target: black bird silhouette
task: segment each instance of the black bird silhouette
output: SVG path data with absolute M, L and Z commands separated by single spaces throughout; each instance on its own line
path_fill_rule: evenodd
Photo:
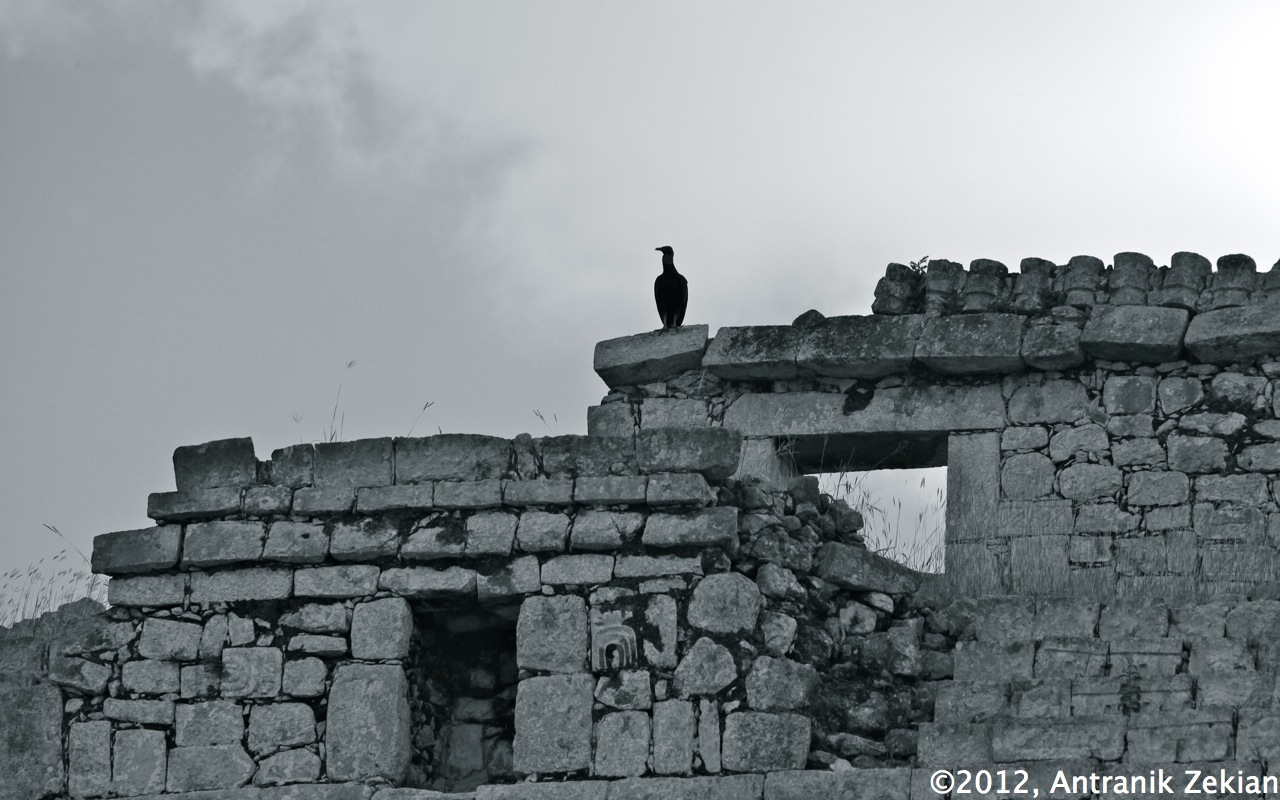
M 664 329 L 677 328 L 682 325 L 687 306 L 688 296 L 687 279 L 676 271 L 673 258 L 673 249 L 669 246 L 654 248 L 663 254 L 662 260 L 663 272 L 655 279 L 654 290 L 657 307 Z

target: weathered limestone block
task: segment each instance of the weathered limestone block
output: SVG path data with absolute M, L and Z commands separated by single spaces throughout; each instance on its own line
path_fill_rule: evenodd
M 566 514 L 541 511 L 525 511 L 520 516 L 516 533 L 517 548 L 526 552 L 560 552 L 564 550 L 568 538 L 570 519 Z
M 1190 709 L 1192 701 L 1192 678 L 1185 674 L 1168 676 L 1147 675 L 1137 679 L 1136 694 L 1134 677 L 1126 676 L 1096 677 L 1071 681 L 1071 714 L 1076 717 L 1110 717 L 1129 716 L 1134 710 L 1135 701 L 1140 704 L 1142 712 L 1179 711 Z
M 435 559 L 460 557 L 465 553 L 467 544 L 467 525 L 455 515 L 433 515 L 417 522 L 408 537 L 400 547 L 400 556 L 404 561 L 426 561 Z
M 1085 636 L 1057 636 L 1044 638 L 1035 653 L 1034 674 L 1037 679 L 1068 678 L 1095 678 L 1104 675 L 1109 649 L 1108 642 Z
M 879 378 L 907 371 L 915 354 L 916 346 L 924 329 L 925 319 L 923 315 L 873 316 L 842 316 L 829 318 L 808 333 L 800 345 L 796 357 L 797 366 L 819 375 L 842 378 Z
M 631 436 L 610 437 L 566 435 L 534 439 L 534 447 L 540 460 L 543 473 L 553 479 L 573 478 L 584 475 L 591 476 L 615 474 L 636 474 L 634 440 Z
M 706 637 L 701 637 L 693 645 L 681 660 L 674 674 L 676 692 L 681 698 L 699 695 L 714 695 L 734 681 L 737 677 L 737 669 L 733 656 L 727 648 Z
M 746 680 L 746 688 L 749 704 L 752 709 L 764 711 L 789 710 L 807 706 L 812 699 L 819 685 L 819 676 L 814 667 L 788 660 L 761 656 L 755 660 Z
M 655 704 L 653 708 L 653 771 L 662 775 L 691 775 L 695 730 L 695 716 L 693 703 L 685 700 L 667 700 Z
M 738 543 L 738 508 L 733 506 L 722 506 L 685 514 L 653 514 L 648 517 L 642 537 L 644 546 L 661 548 L 698 546 L 702 547 L 719 546 L 731 553 L 736 552 Z
M 294 574 L 294 597 L 336 598 L 359 597 L 372 594 L 377 590 L 380 571 L 378 567 L 370 565 L 344 565 L 338 566 L 297 569 Z
M 1189 314 L 1185 309 L 1167 307 L 1131 305 L 1094 306 L 1081 337 L 1081 347 L 1095 358 L 1117 361 L 1149 363 L 1160 363 L 1176 360 L 1181 352 L 1183 337 L 1188 327 Z
M 517 693 L 515 715 L 514 768 L 517 773 L 569 772 L 590 767 L 592 760 L 592 724 L 593 678 L 589 673 L 571 674 L 529 678 L 520 682 Z
M 56 686 L 42 685 L 0 691 L 0 777 L 0 795 L 13 799 L 45 797 L 62 791 L 65 775 L 62 748 L 62 722 L 63 700 L 61 691 Z M 72 765 L 74 770 L 81 765 L 89 776 L 101 776 L 91 766 L 105 755 L 93 748 L 96 740 L 91 734 L 101 735 L 101 729 L 84 730 L 75 745 L 79 745 L 80 759 Z
M 619 711 L 606 714 L 598 721 L 596 728 L 596 743 L 593 774 L 608 777 L 640 776 L 646 771 L 650 745 L 650 720 L 647 713 L 640 711 Z
M 421 438 L 399 438 L 395 440 L 395 483 L 400 484 L 413 484 L 436 480 L 453 481 L 470 481 L 502 478 L 509 472 L 513 454 L 511 442 L 507 439 L 477 434 L 440 434 Z
M 180 694 L 183 699 L 192 699 L 211 698 L 217 695 L 220 687 L 220 669 L 212 663 L 198 663 L 193 665 L 182 666 L 180 670 Z
M 698 473 L 659 473 L 648 476 L 645 501 L 651 506 L 668 506 L 672 505 L 701 507 L 707 505 L 713 498 L 713 494 L 704 477 Z
M 818 549 L 815 560 L 815 572 L 819 577 L 848 589 L 881 592 L 888 594 L 908 594 L 916 591 L 920 584 L 919 574 L 909 568 L 864 549 L 835 542 L 827 542 Z
M 1116 602 L 1104 606 L 1099 619 L 1098 636 L 1103 639 L 1116 640 L 1143 637 L 1164 637 L 1168 630 L 1168 607 L 1159 603 L 1128 603 Z
M 999 499 L 1000 463 L 999 433 L 990 432 L 974 434 L 953 434 L 948 436 L 947 445 L 948 472 L 946 514 L 946 532 L 947 552 L 951 552 L 953 543 L 980 542 L 991 536 L 995 523 Z M 948 569 L 954 578 L 961 574 Z M 958 568 L 961 562 L 957 561 L 952 564 Z
M 1013 721 L 993 727 L 992 754 L 997 761 L 1088 759 L 1118 760 L 1125 750 L 1125 730 L 1123 721 L 1098 721 L 1052 720 L 1043 722 Z
M 1094 423 L 1067 429 L 1054 435 L 1049 444 L 1049 454 L 1053 461 L 1060 463 L 1083 454 L 1092 454 L 1105 453 L 1109 447 L 1107 435 L 1104 429 Z
M 311 516 L 346 513 L 351 512 L 356 499 L 356 488 L 336 486 L 335 487 L 301 488 L 295 490 L 292 509 L 294 515 Z
M 506 557 L 510 556 L 515 537 L 518 520 L 516 515 L 501 511 L 487 511 L 471 515 L 466 521 L 466 542 L 465 551 L 468 556 L 497 556 Z
M 645 577 L 654 577 L 689 574 L 702 575 L 702 563 L 700 557 L 656 556 L 624 556 L 617 557 L 613 575 L 620 578 Z
M 270 753 L 284 747 L 310 744 L 316 741 L 316 724 L 314 712 L 306 703 L 287 702 L 255 706 L 251 709 L 247 741 L 250 750 L 258 754 Z
M 1118 441 L 1113 444 L 1111 450 L 1113 464 L 1117 466 L 1163 466 L 1166 462 L 1166 452 L 1159 442 L 1153 439 L 1135 439 Z
M 173 459 L 176 489 L 180 492 L 198 491 L 212 488 L 249 486 L 256 482 L 257 463 L 251 438 L 235 438 L 213 441 L 198 445 L 182 446 L 175 449 Z
M 444 509 L 480 509 L 497 508 L 502 505 L 502 481 L 497 479 L 490 479 L 478 481 L 452 481 L 435 483 L 433 501 L 436 507 Z
M 287 650 L 291 653 L 302 653 L 332 658 L 346 655 L 348 650 L 346 637 L 337 636 L 328 636 L 309 634 L 298 634 L 289 638 Z
M 187 525 L 183 541 L 182 562 L 185 567 L 206 567 L 258 560 L 262 555 L 266 532 L 263 523 L 251 521 L 218 520 Z
M 585 669 L 588 650 L 588 618 L 585 600 L 573 594 L 547 597 L 530 597 L 522 603 L 517 624 L 517 662 L 521 668 L 544 670 L 553 672 L 578 673 Z
M 273 451 L 269 465 L 269 474 L 271 483 L 282 487 L 297 488 L 311 485 L 313 481 L 314 444 L 298 444 Z
M 234 647 L 223 649 L 221 691 L 222 697 L 233 698 L 247 697 L 256 698 L 273 698 L 280 692 L 283 659 L 281 649 L 274 647 Z
M 1221 439 L 1210 437 L 1186 436 L 1172 433 L 1167 440 L 1169 468 L 1189 473 L 1223 472 L 1226 468 L 1227 443 Z
M 351 653 L 353 658 L 365 660 L 400 659 L 407 657 L 413 626 L 412 614 L 406 601 L 398 597 L 375 600 L 357 605 L 352 615 L 351 628 Z
M 179 665 L 173 662 L 150 660 L 133 660 L 125 663 L 122 668 L 121 679 L 123 688 L 127 691 L 145 695 L 160 695 L 174 693 L 180 690 Z
M 761 798 L 763 789 L 763 775 L 734 775 L 718 777 L 698 777 L 684 778 L 662 777 L 627 778 L 610 784 L 608 796 L 611 800 L 740 800 Z
M 685 398 L 668 398 L 653 397 L 644 399 L 643 403 L 636 406 L 640 429 L 661 428 L 695 428 L 704 427 L 710 424 L 707 401 L 703 399 Z M 619 435 L 630 435 L 631 431 L 624 431 Z
M 194 661 L 198 655 L 203 626 L 197 623 L 180 622 L 161 618 L 149 618 L 144 621 L 141 635 L 137 645 L 137 652 L 141 657 L 149 659 Z
M 595 688 L 595 699 L 610 707 L 625 710 L 643 710 L 651 708 L 653 700 L 650 673 L 646 670 L 623 670 L 615 674 L 600 677 Z
M 1152 638 L 1148 635 L 1140 637 L 1111 639 L 1110 648 L 1110 663 L 1115 674 L 1124 674 L 1131 670 L 1136 671 L 1139 676 L 1171 676 L 1179 669 L 1183 656 L 1182 641 L 1166 638 Z
M 988 763 L 992 761 L 992 725 L 986 724 L 943 722 L 926 722 L 919 725 L 918 759 L 921 766 L 937 766 L 960 768 L 967 764 Z
M 325 683 L 328 676 L 328 668 L 320 658 L 308 657 L 285 661 L 281 689 L 284 694 L 294 697 L 319 697 L 325 693 Z
M 816 800 L 821 797 L 833 800 L 855 800 L 859 798 L 876 798 L 880 800 L 907 800 L 912 796 L 911 779 L 911 770 L 906 768 L 878 768 L 874 769 L 858 769 L 842 772 L 809 770 L 799 771 L 773 772 L 765 775 L 764 800 Z
M 997 384 L 975 386 L 919 386 L 876 389 L 868 406 L 856 411 L 845 412 L 847 398 L 844 394 L 823 392 L 755 393 L 743 395 L 725 410 L 724 428 L 735 429 L 749 437 L 848 433 L 913 432 L 996 429 L 1005 426 L 1004 402 Z
M 702 759 L 704 768 L 711 773 L 718 773 L 721 768 L 721 746 L 720 723 L 718 705 L 714 700 L 704 698 L 699 701 L 697 736 L 696 742 L 698 755 Z
M 177 704 L 175 708 L 175 744 L 180 747 L 204 746 L 239 743 L 244 735 L 243 707 L 231 700 L 217 700 L 213 701 Z
M 1040 453 L 1024 453 L 1011 456 L 1004 461 L 1000 474 L 1000 485 L 1004 498 L 1011 500 L 1032 500 L 1049 495 L 1052 491 L 1055 472 L 1054 465 L 1050 458 Z
M 321 763 L 317 755 L 303 748 L 285 750 L 260 761 L 253 779 L 255 786 L 268 786 L 315 781 L 319 778 Z
M 1266 407 L 1262 397 L 1270 383 L 1265 376 L 1246 376 L 1236 372 L 1223 372 L 1214 376 L 1210 385 L 1211 396 L 1228 404 L 1236 410 L 1246 412 Z
M 599 554 L 557 556 L 547 560 L 541 567 L 540 582 L 549 585 L 584 585 L 605 583 L 613 579 L 615 557 L 611 555 Z
M 614 551 L 634 538 L 635 534 L 644 523 L 644 515 L 638 512 L 620 512 L 597 510 L 584 510 L 577 513 L 573 520 L 570 536 L 570 547 L 575 550 L 601 550 Z
M 940 684 L 935 703 L 935 719 L 940 722 L 953 722 L 968 723 L 989 721 L 995 717 L 1010 714 L 1008 697 L 1009 687 L 1007 683 L 980 681 L 948 681 Z
M 1171 752 L 1179 762 L 1220 761 L 1231 756 L 1233 733 L 1232 712 L 1227 709 L 1199 709 L 1165 713 L 1137 714 L 1130 717 L 1125 758 L 1128 763 L 1143 764 L 1168 763 Z
M 730 380 L 786 380 L 794 378 L 798 373 L 796 362 L 803 342 L 807 337 L 807 331 L 788 325 L 780 326 L 721 327 L 707 349 L 702 361 L 702 367 L 716 376 Z
M 1280 352 L 1280 319 L 1271 303 L 1237 308 L 1225 308 L 1197 314 L 1186 330 L 1185 343 L 1188 350 L 1197 360 L 1208 363 L 1227 363 L 1248 361 Z
M 1059 491 L 1065 497 L 1075 500 L 1087 500 L 1110 497 L 1121 489 L 1122 481 L 1122 473 L 1116 467 L 1099 464 L 1086 464 L 1076 463 L 1062 470 L 1059 476 Z
M 1082 418 L 1087 410 L 1088 402 L 1084 386 L 1074 381 L 1064 380 L 1049 380 L 1038 386 L 1025 386 L 1017 389 L 1009 400 L 1008 409 L 1009 420 L 1016 425 L 1043 423 L 1070 423 Z
M 1176 471 L 1146 471 L 1131 473 L 1126 497 L 1130 506 L 1163 506 L 1178 505 L 1186 502 L 1189 496 L 1189 478 L 1185 473 Z
M 1242 708 L 1240 712 L 1239 728 L 1235 745 L 1237 754 L 1247 754 L 1261 761 L 1275 763 L 1280 757 L 1280 713 L 1257 708 Z
M 165 788 L 167 792 L 191 792 L 238 788 L 248 783 L 256 768 L 255 763 L 238 743 L 231 745 L 176 747 L 168 753 L 168 767 Z
M 108 583 L 108 603 L 113 606 L 164 606 L 181 605 L 186 592 L 187 574 L 171 574 L 169 575 L 143 575 L 131 577 L 115 577 Z
M 1027 596 L 984 597 L 974 611 L 973 618 L 974 631 L 978 640 L 986 642 L 1019 640 L 1033 638 L 1037 603 L 1034 598 Z
M 1139 525 L 1139 515 L 1121 510 L 1116 503 L 1101 503 L 1092 505 L 1083 505 L 1078 507 L 1074 528 L 1074 533 L 1124 533 L 1136 530 Z
M 115 731 L 112 752 L 112 794 L 128 796 L 159 793 L 166 790 L 166 745 L 164 731 L 139 728 Z
M 1157 378 L 1142 376 L 1123 376 L 1117 375 L 1107 378 L 1103 390 L 1103 404 L 1109 414 L 1117 415 L 1128 414 L 1151 414 L 1155 409 L 1157 390 Z
M 1072 503 L 1067 500 L 1040 500 L 1028 502 L 1003 502 L 998 505 L 996 530 L 998 538 L 1015 537 L 1065 535 L 1073 533 Z
M 645 501 L 647 482 L 646 476 L 615 476 L 595 477 L 583 476 L 574 480 L 574 503 L 580 505 L 598 505 L 640 504 Z
M 717 633 L 729 633 L 748 632 L 754 629 L 761 604 L 761 595 L 755 583 L 740 573 L 731 572 L 707 576 L 695 588 L 688 606 L 687 615 L 689 624 L 697 628 Z
M 726 717 L 722 742 L 722 758 L 725 769 L 741 772 L 798 769 L 803 767 L 808 755 L 810 736 L 810 719 L 799 714 L 745 711 L 730 714 Z
M 489 566 L 476 573 L 477 600 L 482 603 L 497 603 L 521 596 L 538 592 L 541 588 L 540 568 L 537 558 L 531 555 L 517 558 L 499 566 Z
M 605 800 L 607 787 L 618 787 L 626 781 L 583 780 L 566 782 L 499 784 L 487 784 L 477 787 L 475 800 Z M 413 798 L 402 798 L 394 797 L 387 800 L 416 800 Z M 646 779 L 639 779 L 639 783 L 647 783 Z
M 699 472 L 708 480 L 722 480 L 732 475 L 738 466 L 741 454 L 741 436 L 731 428 L 708 427 L 696 429 L 662 428 L 642 430 L 636 437 L 636 458 L 641 471 L 647 473 L 682 472 Z
M 234 487 L 225 487 L 213 489 L 185 492 L 152 493 L 148 498 L 148 517 L 162 522 L 176 522 L 206 518 L 222 517 L 240 512 L 243 489 Z
M 242 498 L 242 509 L 245 514 L 251 516 L 259 516 L 287 514 L 291 508 L 292 498 L 292 491 L 289 487 L 267 486 L 254 486 L 245 488 Z
M 122 700 L 108 697 L 103 704 L 103 714 L 107 719 L 122 722 L 151 725 L 172 725 L 174 716 L 174 703 L 170 700 Z
M 386 664 L 342 664 L 337 667 L 329 697 L 325 735 L 327 750 L 327 775 L 335 781 L 355 781 L 381 778 L 396 784 L 402 780 L 409 765 L 411 750 L 407 680 L 401 666 Z
M 687 370 L 699 369 L 708 346 L 708 325 L 692 325 L 601 341 L 595 345 L 594 370 L 611 389 L 620 386 L 633 386 L 660 380 Z
M 1264 475 L 1256 474 L 1245 475 L 1216 475 L 1198 476 L 1194 482 L 1197 502 L 1228 503 L 1246 505 L 1263 506 L 1268 502 L 1270 495 L 1268 481 Z
M 1159 383 L 1157 392 L 1161 411 L 1167 416 L 1194 407 L 1204 399 L 1204 393 L 1201 381 L 1196 378 L 1180 378 L 1173 377 L 1162 379 Z
M 357 491 L 357 499 L 356 508 L 359 513 L 366 514 L 397 510 L 412 510 L 429 509 L 434 507 L 434 483 L 429 482 L 421 484 L 406 484 L 391 486 L 361 487 Z
M 1034 325 L 1028 328 L 1023 337 L 1021 355 L 1026 364 L 1039 370 L 1064 370 L 1076 367 L 1084 362 L 1085 355 L 1080 343 L 1081 337 L 1081 329 L 1072 325 L 1058 325 Z
M 914 354 L 915 360 L 934 370 L 947 374 L 1004 373 L 1021 371 L 1024 367 L 1021 346 L 1025 317 L 1014 314 L 986 313 L 928 317 Z
M 262 557 L 266 560 L 297 564 L 322 563 L 328 553 L 329 543 L 329 536 L 323 524 L 285 520 L 277 520 L 270 524 L 263 550 Z
M 1191 651 L 1187 666 L 1187 673 L 1194 676 L 1201 676 L 1212 673 L 1240 671 L 1254 671 L 1256 667 L 1254 655 L 1247 649 L 1246 644 L 1237 640 L 1213 637 L 1190 639 Z
M 177 565 L 181 544 L 181 527 L 177 525 L 162 525 L 151 528 L 103 534 L 94 538 L 91 563 L 93 572 L 110 575 L 158 571 L 171 568 Z
M 68 727 L 68 760 L 67 773 L 68 793 L 73 797 L 101 797 L 109 793 L 111 780 L 111 723 L 104 720 L 85 722 L 73 722 Z M 13 771 L 5 775 L 15 775 Z
M 319 443 L 315 445 L 314 458 L 314 485 L 321 488 L 332 487 L 366 487 L 391 485 L 394 481 L 392 472 L 393 458 L 393 439 L 383 438 Z
M 447 597 L 475 597 L 477 581 L 475 570 L 455 566 L 442 569 L 423 567 L 392 568 L 384 570 L 377 579 L 377 587 L 403 597 L 422 597 L 426 598 Z
M 190 574 L 190 600 L 196 603 L 232 602 L 238 601 L 283 599 L 290 596 L 293 588 L 293 573 L 290 569 L 249 568 L 214 573 L 194 572 Z
M 1033 675 L 1035 649 L 1033 641 L 988 642 L 969 641 L 958 643 L 954 653 L 954 679 L 962 681 L 999 681 L 1030 680 Z
M 1241 469 L 1257 472 L 1280 472 L 1280 443 L 1273 442 L 1245 447 L 1238 458 L 1238 463 Z

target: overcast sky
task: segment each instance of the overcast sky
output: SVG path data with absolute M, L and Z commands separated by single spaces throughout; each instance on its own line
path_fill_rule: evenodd
M 147 493 L 173 489 L 170 455 L 177 445 L 251 435 L 261 459 L 279 446 L 323 437 L 340 384 L 344 439 L 406 435 L 425 402 L 434 401 L 413 432 L 585 433 L 585 410 L 606 392 L 590 368 L 594 342 L 657 327 L 650 287 L 668 243 L 691 286 L 687 324 L 785 324 L 810 307 L 829 315 L 868 313 L 874 285 L 890 260 L 997 258 L 1015 269 L 1021 258 L 1145 252 L 1163 265 L 1176 250 L 1251 254 L 1265 271 L 1280 255 L 1280 6 L 1273 2 L 641 2 L 74 2 L 0 0 L 0 505 L 5 511 L 0 567 L 25 566 L 66 547 L 41 524 L 54 525 L 87 554 L 94 534 L 144 526 Z

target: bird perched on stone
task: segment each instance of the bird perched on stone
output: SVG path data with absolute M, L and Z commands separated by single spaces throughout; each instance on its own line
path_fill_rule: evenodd
M 654 248 L 663 254 L 662 261 L 663 272 L 655 279 L 654 289 L 656 304 L 664 329 L 678 328 L 682 325 L 687 306 L 688 296 L 687 279 L 677 272 L 674 265 L 673 248 L 669 246 Z

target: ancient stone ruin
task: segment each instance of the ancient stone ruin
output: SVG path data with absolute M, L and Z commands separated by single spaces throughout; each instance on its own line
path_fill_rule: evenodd
M 678 329 L 600 342 L 595 367 L 611 391 L 588 415 L 588 436 L 387 438 L 286 447 L 260 463 L 248 438 L 179 448 L 173 455 L 176 490 L 150 496 L 151 528 L 97 536 L 92 566 L 110 579 L 108 610 L 83 601 L 0 633 L 0 798 L 166 797 L 217 800 L 477 798 L 481 800 L 773 800 L 995 796 L 1019 788 L 1045 797 L 1156 796 L 1148 780 L 1163 769 L 1180 792 L 1197 770 L 1209 796 L 1280 794 L 1280 505 L 1280 270 L 1259 274 L 1248 257 L 1175 254 L 1168 268 L 1124 252 L 1110 265 L 1082 256 L 1063 266 L 1026 258 L 1017 274 L 992 261 L 888 267 L 870 316 L 827 318 L 809 311 L 789 326 Z M 945 465 L 948 473 L 944 573 L 923 575 L 867 550 L 858 511 L 820 491 L 816 473 Z

